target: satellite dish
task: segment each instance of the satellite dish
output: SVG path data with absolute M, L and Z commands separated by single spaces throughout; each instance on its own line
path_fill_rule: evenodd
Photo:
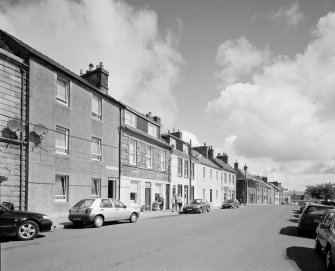
M 24 130 L 24 126 L 20 120 L 16 119 L 12 119 L 7 122 L 7 126 L 9 130 L 15 133 L 19 131 L 20 132 Z
M 35 125 L 34 125 L 33 129 L 36 134 L 41 137 L 42 136 L 46 135 L 48 132 L 48 128 L 46 126 L 39 124 Z

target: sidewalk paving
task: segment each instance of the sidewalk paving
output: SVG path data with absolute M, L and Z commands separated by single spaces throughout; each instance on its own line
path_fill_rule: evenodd
M 165 210 L 159 210 L 157 211 L 150 211 L 140 212 L 139 219 L 145 219 L 159 217 L 170 216 L 179 215 L 179 212 L 177 211 Z M 58 218 L 51 218 L 51 219 L 53 222 L 53 230 L 57 230 L 66 228 L 72 226 L 72 222 L 69 221 L 67 217 L 60 217 Z M 183 213 L 181 212 L 180 212 L 181 214 Z
M 175 216 L 181 214 L 183 214 L 183 212 L 174 211 L 168 210 L 159 210 L 157 211 L 148 211 L 140 212 L 139 219 L 147 219 L 160 217 L 171 216 Z M 70 227 L 72 227 L 72 222 L 69 221 L 67 217 L 61 217 L 57 218 L 50 218 L 53 222 L 53 227 L 52 225 L 53 230 L 58 230 Z M 213 207 L 212 205 L 211 210 L 221 209 L 219 208 L 221 207 Z

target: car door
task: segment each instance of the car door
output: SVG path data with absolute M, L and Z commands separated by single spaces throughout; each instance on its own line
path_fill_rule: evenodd
M 4 235 L 16 232 L 15 218 L 12 213 L 12 212 L 0 206 L 0 232 L 3 236 Z
M 123 203 L 118 200 L 114 199 L 111 199 L 112 203 L 113 202 L 115 209 L 115 213 L 118 220 L 128 219 L 130 216 L 129 208 L 128 210 Z
M 322 224 L 331 226 L 330 225 L 333 220 L 334 216 L 334 212 L 329 212 L 329 213 L 323 220 L 319 225 L 319 231 L 318 238 L 322 247 L 325 247 L 326 245 L 327 240 L 329 237 L 329 236 L 331 229 L 326 229 L 320 226 L 322 225 Z
M 104 215 L 105 221 L 108 221 L 117 220 L 116 211 L 113 205 L 113 204 L 110 199 L 101 199 L 100 208 L 100 213 Z

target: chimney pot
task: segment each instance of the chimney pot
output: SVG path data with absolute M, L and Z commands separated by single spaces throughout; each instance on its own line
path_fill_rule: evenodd
M 100 68 L 104 68 L 104 66 L 103 62 L 100 62 Z
M 80 75 L 83 75 L 84 74 L 83 69 L 80 69 Z

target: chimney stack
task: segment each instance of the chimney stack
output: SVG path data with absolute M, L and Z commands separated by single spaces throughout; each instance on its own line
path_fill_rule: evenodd
M 219 159 L 225 163 L 228 164 L 228 155 L 225 153 L 222 154 L 222 155 L 219 153 L 218 152 L 217 159 Z
M 234 164 L 234 169 L 237 170 L 238 170 L 238 167 L 239 165 L 236 159 L 236 162 Z
M 109 72 L 103 68 L 103 64 L 104 63 L 100 62 L 100 65 L 96 65 L 96 69 L 94 69 L 94 66 L 91 62 L 89 65 L 89 69 L 85 74 L 81 74 L 81 77 L 90 83 L 94 86 L 100 89 L 104 94 L 108 94 L 108 80 Z

